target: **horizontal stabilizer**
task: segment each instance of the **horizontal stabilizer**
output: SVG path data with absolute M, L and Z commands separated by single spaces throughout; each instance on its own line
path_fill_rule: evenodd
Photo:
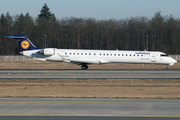
M 19 39 L 25 38 L 25 36 L 21 35 L 16 35 L 14 36 L 6 36 L 6 38 Z

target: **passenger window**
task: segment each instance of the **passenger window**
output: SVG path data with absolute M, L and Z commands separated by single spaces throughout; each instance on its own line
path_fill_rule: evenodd
M 75 53 L 74 54 L 75 56 Z
M 101 52 L 100 55 L 101 57 Z
M 135 54 L 134 55 L 135 57 Z
M 143 57 L 143 55 L 140 56 Z
M 113 55 L 111 54 L 110 54 L 111 56 Z
M 116 54 L 113 55 L 116 56 Z
M 108 57 L 108 54 L 107 55 Z
M 64 54 L 67 55 L 67 53 Z
M 104 56 L 106 55 L 104 54 L 103 54 Z
M 91 55 L 91 53 L 88 54 Z
M 120 54 L 117 55 L 120 56 Z
M 80 54 L 83 55 L 83 53 Z
M 79 53 L 76 54 L 79 55 Z
M 96 55 L 96 53 L 93 54 Z
M 128 56 L 127 53 L 126 56 Z
M 121 55 L 124 56 L 124 54 Z
M 70 54 L 71 56 L 71 53 Z
M 137 56 L 139 56 L 138 54 Z
M 130 55 L 131 57 L 131 54 Z
M 87 55 L 87 53 L 84 54 Z

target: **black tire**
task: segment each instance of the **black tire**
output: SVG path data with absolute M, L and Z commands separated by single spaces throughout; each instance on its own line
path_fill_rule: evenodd
M 81 66 L 81 69 L 84 70 L 88 69 L 88 66 Z

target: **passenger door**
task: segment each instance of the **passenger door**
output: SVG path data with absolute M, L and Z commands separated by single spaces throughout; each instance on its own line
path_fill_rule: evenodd
M 155 53 L 151 53 L 151 62 L 156 62 L 156 54 Z

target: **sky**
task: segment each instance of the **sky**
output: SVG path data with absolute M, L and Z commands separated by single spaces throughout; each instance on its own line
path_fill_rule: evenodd
M 172 14 L 175 18 L 180 18 L 180 0 L 0 0 L 0 14 L 5 14 L 9 12 L 11 16 L 19 15 L 22 13 L 24 14 L 29 13 L 32 17 L 36 18 L 40 13 L 42 6 L 46 3 L 47 5 L 50 9 L 51 13 L 54 13 L 57 19 L 61 19 L 65 17 L 89 18 L 93 18 L 97 20 L 122 19 L 133 17 L 141 16 L 145 16 L 149 18 L 152 18 L 157 11 L 161 11 L 161 15 L 164 16 L 168 16 Z

